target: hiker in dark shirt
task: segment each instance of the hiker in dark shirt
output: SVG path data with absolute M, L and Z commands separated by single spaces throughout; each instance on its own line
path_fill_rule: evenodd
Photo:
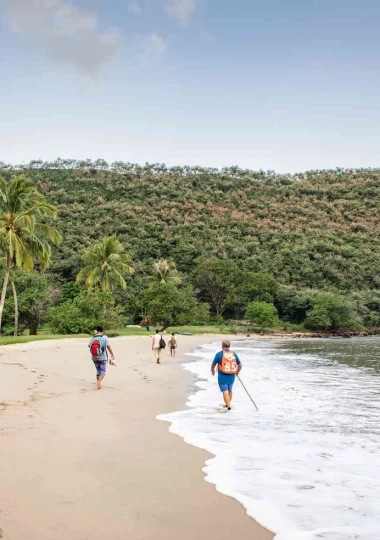
M 161 354 L 162 350 L 164 350 L 166 346 L 166 344 L 163 339 L 163 338 L 158 329 L 157 329 L 155 334 L 152 338 L 152 351 L 154 351 L 155 356 L 157 364 L 161 364 Z
M 169 342 L 170 352 L 171 356 L 176 356 L 176 350 L 178 346 L 177 339 L 174 334 L 173 332 L 169 340 Z

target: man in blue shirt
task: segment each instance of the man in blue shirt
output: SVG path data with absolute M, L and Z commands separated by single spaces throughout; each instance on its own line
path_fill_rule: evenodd
M 222 342 L 222 352 L 217 353 L 212 363 L 211 370 L 212 375 L 215 375 L 215 369 L 218 365 L 218 381 L 220 389 L 223 394 L 225 405 L 229 411 L 231 410 L 232 390 L 235 379 L 235 375 L 239 374 L 242 368 L 242 364 L 237 354 L 230 350 L 230 341 L 226 340 Z
M 114 354 L 110 344 L 109 339 L 104 333 L 104 328 L 101 324 L 96 327 L 96 332 L 95 336 L 91 339 L 88 346 L 90 349 L 91 356 L 93 361 L 96 368 L 97 376 L 97 387 L 100 391 L 102 381 L 106 375 L 108 356 L 107 349 L 111 355 L 111 359 L 110 364 L 116 365 L 114 362 Z M 93 345 L 98 346 L 98 342 L 100 346 L 100 350 L 94 352 L 98 353 L 93 355 Z

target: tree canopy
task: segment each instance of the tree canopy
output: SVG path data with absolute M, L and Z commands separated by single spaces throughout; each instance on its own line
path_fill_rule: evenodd
M 380 321 L 380 249 L 379 209 L 380 205 L 380 169 L 311 171 L 293 175 L 230 168 L 168 167 L 162 164 L 139 165 L 121 162 L 109 164 L 102 160 L 60 160 L 53 162 L 37 161 L 21 166 L 0 165 L 0 176 L 8 187 L 13 175 L 24 175 L 25 180 L 46 209 L 50 207 L 59 210 L 56 225 L 64 241 L 51 252 L 52 263 L 49 281 L 60 290 L 62 297 L 79 294 L 74 285 L 76 277 L 90 289 L 97 287 L 110 290 L 129 322 L 140 322 L 154 306 L 147 291 L 156 284 L 174 286 L 173 296 L 191 288 L 196 305 L 209 304 L 211 317 L 215 320 L 244 318 L 248 304 L 258 302 L 273 304 L 284 322 L 332 329 L 349 325 L 376 326 Z M 32 227 L 35 232 L 46 230 L 48 216 L 42 208 Z M 106 254 L 110 237 L 112 257 Z M 328 301 L 322 300 L 324 294 L 330 295 Z M 24 267 L 32 260 L 26 257 Z M 170 319 L 179 319 L 176 313 Z M 132 266 L 136 274 L 129 273 Z

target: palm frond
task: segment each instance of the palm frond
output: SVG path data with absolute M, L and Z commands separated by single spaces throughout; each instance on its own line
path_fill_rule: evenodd
M 76 280 L 78 283 L 84 280 L 87 280 L 88 276 L 98 267 L 93 265 L 94 266 L 87 266 L 82 269 L 78 274 L 76 278 Z
M 87 288 L 91 288 L 101 283 L 101 275 L 99 271 L 99 268 L 95 267 L 88 275 L 85 283 Z
M 112 269 L 112 274 L 115 281 L 124 291 L 127 287 L 127 284 L 122 274 L 115 268 Z
M 40 236 L 46 240 L 51 242 L 55 245 L 59 245 L 62 241 L 62 235 L 54 228 L 46 224 L 40 223 L 36 223 L 34 227 L 34 232 L 35 234 Z

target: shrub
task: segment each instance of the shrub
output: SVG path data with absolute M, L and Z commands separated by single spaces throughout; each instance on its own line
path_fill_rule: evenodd
M 318 305 L 307 313 L 305 324 L 305 328 L 315 330 L 326 330 L 332 326 L 332 322 L 327 308 Z
M 353 305 L 349 302 L 337 295 L 326 293 L 316 293 L 312 299 L 312 309 L 307 314 L 305 322 L 305 327 L 314 330 L 334 330 L 351 328 L 354 329 L 358 329 L 362 326 L 353 319 Z
M 164 329 L 170 326 L 192 324 L 199 324 L 209 321 L 209 305 L 205 303 L 198 304 L 192 286 L 179 287 L 171 283 L 163 283 L 161 284 L 155 284 L 150 287 L 144 293 L 144 308 L 148 314 L 151 324 L 161 324 Z
M 76 297 L 50 309 L 48 316 L 48 323 L 52 333 L 65 334 L 91 333 L 97 324 L 102 324 L 107 328 L 118 328 L 123 322 L 120 312 L 121 308 L 115 305 L 115 300 L 111 294 L 98 290 L 94 291 L 83 291 Z
M 257 323 L 261 328 L 275 328 L 281 325 L 280 323 L 276 307 L 273 304 L 265 302 L 252 302 L 247 306 L 246 315 L 246 319 L 253 323 Z

